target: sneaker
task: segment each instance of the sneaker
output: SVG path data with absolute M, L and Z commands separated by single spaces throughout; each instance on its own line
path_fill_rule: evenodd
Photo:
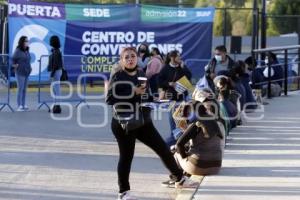
M 165 181 L 161 183 L 161 186 L 168 188 L 175 188 L 175 181 L 171 179 L 166 181 Z
M 16 111 L 19 112 L 24 112 L 25 111 L 23 107 L 21 106 L 20 105 Z
M 118 199 L 116 200 L 137 200 L 137 198 L 133 197 L 130 193 L 130 191 L 125 191 L 127 192 L 119 193 L 118 195 Z
M 26 111 L 30 110 L 29 109 L 29 107 L 27 106 L 23 106 L 23 109 Z
M 199 185 L 199 183 L 194 181 L 189 178 L 185 176 L 182 176 L 184 177 L 180 180 L 181 181 L 175 182 L 175 188 L 180 188 L 178 189 L 185 188 L 197 188 Z

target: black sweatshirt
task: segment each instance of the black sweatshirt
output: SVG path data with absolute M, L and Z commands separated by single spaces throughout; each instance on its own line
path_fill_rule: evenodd
M 200 167 L 220 167 L 222 162 L 223 150 L 225 144 L 224 141 L 224 131 L 223 134 L 220 128 L 219 122 L 212 120 L 205 121 L 200 121 L 190 124 L 183 134 L 178 140 L 176 144 L 176 148 L 178 153 L 184 158 L 194 155 L 193 158 L 197 157 L 196 164 Z M 185 144 L 187 144 L 190 140 L 190 148 L 188 152 L 186 152 Z M 196 126 L 201 125 L 201 127 Z
M 60 49 L 52 49 L 52 53 L 49 57 L 48 71 L 51 72 L 50 78 L 51 77 L 53 77 L 56 70 L 62 69 L 63 68 L 63 64 L 62 55 Z
M 130 75 L 123 70 L 116 72 L 111 79 L 110 79 L 108 92 L 106 98 L 106 103 L 109 105 L 113 105 L 117 103 L 129 103 L 133 106 L 139 105 L 141 102 L 142 96 L 140 95 L 135 94 L 134 89 L 134 87 L 138 87 L 139 85 L 138 77 L 145 77 L 145 73 L 144 72 L 139 70 L 137 74 L 133 76 Z M 143 95 L 143 102 L 148 102 L 153 100 L 152 96 L 150 96 L 149 91 L 149 87 L 147 87 L 147 91 L 145 95 Z M 129 83 L 123 83 L 125 82 L 123 81 L 127 82 Z
M 161 88 L 165 91 L 172 94 L 172 100 L 180 101 L 184 99 L 184 96 L 188 95 L 187 94 L 187 92 L 183 95 L 178 95 L 178 94 L 173 87 L 169 86 L 169 82 L 175 82 L 177 81 L 184 76 L 185 76 L 190 80 L 192 76 L 192 75 L 189 69 L 185 66 L 183 68 L 179 66 L 177 67 L 172 67 L 168 64 L 164 66 L 159 74 L 158 78 L 158 82 L 159 88 Z

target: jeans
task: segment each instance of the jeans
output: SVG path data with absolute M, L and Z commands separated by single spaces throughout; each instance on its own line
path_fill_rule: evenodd
M 28 80 L 28 76 L 25 76 L 17 74 L 16 73 L 17 83 L 18 90 L 17 95 L 17 101 L 18 107 L 23 106 L 24 108 L 25 104 L 26 94 L 27 90 Z
M 183 171 L 178 167 L 174 157 L 170 150 L 154 126 L 152 122 L 146 124 L 142 127 L 138 129 L 126 133 L 117 120 L 113 119 L 111 125 L 112 131 L 117 141 L 120 155 L 118 165 L 118 174 L 119 192 L 122 193 L 126 191 L 130 190 L 129 177 L 132 162 L 134 154 L 136 138 L 152 149 L 160 158 L 163 162 L 166 167 L 171 173 L 170 178 L 175 181 L 180 181 L 183 175 Z
M 53 90 L 54 98 L 54 103 L 60 102 L 58 100 L 61 95 L 60 80 L 62 73 L 62 69 L 58 69 L 60 70 L 56 70 L 53 77 L 53 81 L 51 82 L 57 82 L 53 85 L 53 89 L 52 87 Z
M 168 115 L 169 119 L 170 131 L 170 135 L 166 140 L 166 142 L 169 147 L 171 147 L 171 146 L 176 144 L 176 142 L 173 132 L 173 130 L 177 129 L 176 128 L 176 124 L 173 117 L 174 109 L 173 107 L 169 112 L 168 114 L 169 116 Z

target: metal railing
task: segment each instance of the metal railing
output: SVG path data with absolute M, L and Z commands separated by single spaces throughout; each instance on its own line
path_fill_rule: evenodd
M 14 112 L 14 109 L 11 107 L 10 102 L 10 93 L 11 75 L 11 69 L 9 65 L 9 56 L 5 54 L 0 54 L 0 111 L 1 111 L 6 107 L 8 107 L 10 111 Z
M 252 51 L 252 55 L 253 59 L 258 55 L 261 54 L 265 54 L 271 52 L 284 52 L 284 63 L 282 64 L 276 64 L 277 67 L 277 65 L 284 66 L 284 79 L 283 77 L 284 85 L 284 93 L 287 97 L 288 93 L 288 67 L 290 63 L 289 64 L 288 58 L 289 52 L 287 51 L 296 49 L 300 50 L 300 45 L 294 45 L 292 46 L 286 46 L 270 48 L 260 49 L 256 49 Z M 270 59 L 268 56 L 269 60 L 269 61 L 267 65 L 268 70 L 267 85 L 268 83 L 267 90 L 267 94 L 268 98 L 271 98 L 271 86 L 272 82 L 277 81 L 279 80 L 272 80 L 271 73 L 271 68 L 275 66 L 270 63 Z M 299 78 L 299 69 L 300 63 L 298 62 L 297 61 L 298 67 L 298 71 L 297 75 Z M 299 88 L 299 80 L 298 82 L 298 90 Z M 294 61 L 293 64 L 296 64 Z
M 87 57 L 83 55 L 63 55 L 64 68 L 68 73 L 69 81 L 61 81 L 62 94 L 64 93 L 64 89 L 69 89 L 69 94 L 57 98 L 59 102 L 70 103 L 76 103 L 77 108 L 81 103 L 85 103 L 89 107 L 87 100 L 93 100 L 103 98 L 103 95 L 101 89 L 103 86 L 103 92 L 107 80 L 107 76 L 100 72 L 94 73 L 90 73 L 81 69 L 82 65 L 82 60 Z M 39 60 L 39 64 L 38 87 L 38 109 L 45 105 L 49 110 L 50 108 L 49 104 L 55 103 L 53 96 L 50 96 L 52 88 L 51 89 L 50 73 L 47 69 L 49 55 L 42 55 Z M 89 89 L 88 85 L 88 81 L 90 81 L 91 88 Z M 69 88 L 62 88 L 65 84 Z

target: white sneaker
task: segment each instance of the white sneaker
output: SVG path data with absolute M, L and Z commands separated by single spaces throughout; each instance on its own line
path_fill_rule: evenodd
M 28 111 L 29 109 L 29 107 L 27 106 L 23 106 L 23 110 Z
M 181 180 L 177 182 L 175 182 L 175 188 L 180 188 L 178 189 L 185 188 L 197 188 L 199 186 L 199 182 L 196 182 L 185 176 L 183 176 Z
M 24 112 L 25 111 L 23 107 L 21 106 L 20 105 L 16 111 L 19 112 Z
M 118 199 L 116 200 L 137 200 L 137 198 L 133 197 L 130 193 L 130 191 L 125 191 L 127 192 L 119 193 L 118 195 Z

